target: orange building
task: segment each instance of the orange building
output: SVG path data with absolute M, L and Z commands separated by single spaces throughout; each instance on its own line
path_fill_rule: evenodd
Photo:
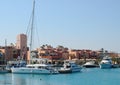
M 16 50 L 17 48 L 20 52 L 20 55 L 19 56 L 26 60 L 27 58 L 26 59 L 27 55 L 27 48 L 28 50 L 27 45 L 27 35 L 23 34 L 21 34 L 17 35 Z
M 3 59 L 4 57 L 4 61 L 6 61 L 13 60 L 16 54 L 16 51 L 14 47 L 12 46 L 2 46 L 4 47 L 0 47 L 0 51 L 2 54 Z

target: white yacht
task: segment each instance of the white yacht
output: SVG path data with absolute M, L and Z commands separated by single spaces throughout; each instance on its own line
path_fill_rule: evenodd
M 82 67 L 76 64 L 74 63 L 76 62 L 66 61 L 68 62 L 64 62 L 63 67 L 62 67 L 57 71 L 60 73 L 67 73 L 80 72 L 82 68 L 80 68 Z
M 59 72 L 54 68 L 53 69 L 53 65 L 47 63 L 46 60 L 47 59 L 35 59 L 36 63 L 34 64 L 29 64 L 24 67 L 20 67 L 16 68 L 12 67 L 14 68 L 11 68 L 12 73 L 16 73 L 27 74 L 55 74 Z M 37 62 L 37 60 L 38 60 L 38 61 Z
M 94 63 L 96 62 L 94 61 L 90 61 L 86 62 L 84 65 L 83 63 L 83 67 L 90 68 L 98 67 L 98 65 Z
M 113 64 L 112 66 L 112 61 L 110 57 L 109 56 L 105 56 L 102 60 L 99 65 L 100 67 L 100 68 L 104 69 L 105 68 L 112 68 Z

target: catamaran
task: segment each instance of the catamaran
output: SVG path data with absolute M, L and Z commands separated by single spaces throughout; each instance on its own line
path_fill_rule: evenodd
M 58 73 L 57 69 L 54 68 L 53 65 L 48 63 L 48 59 L 42 58 L 38 58 L 40 59 L 33 59 L 33 63 L 35 60 L 35 64 L 28 64 L 24 67 L 20 67 L 16 68 L 13 67 L 12 69 L 11 67 L 12 73 L 16 73 L 27 74 L 54 74 Z
M 24 67 L 20 67 L 16 68 L 12 67 L 14 68 L 11 68 L 12 73 L 21 73 L 26 74 L 24 73 L 31 74 L 54 74 L 58 73 L 58 71 L 52 67 L 54 66 L 52 65 L 47 63 L 47 60 L 42 58 L 40 59 L 36 59 L 32 58 L 31 51 L 32 46 L 32 42 L 33 38 L 32 40 L 33 36 L 32 38 L 33 33 L 33 29 L 34 25 L 33 27 L 34 23 L 34 16 L 35 4 L 35 0 L 33 2 L 32 18 L 31 25 L 31 30 L 30 28 L 31 32 L 31 36 L 30 39 L 31 37 L 30 42 L 30 63 L 29 64 L 28 64 Z M 38 61 L 35 63 L 31 63 L 32 62 L 34 61 Z

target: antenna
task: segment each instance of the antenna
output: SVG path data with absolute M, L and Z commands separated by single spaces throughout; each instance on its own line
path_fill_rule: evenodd
M 7 39 L 5 39 L 5 46 L 7 46 Z
M 7 43 L 7 39 L 5 39 L 5 52 L 4 61 L 6 65 L 6 56 L 7 48 L 6 50 Z

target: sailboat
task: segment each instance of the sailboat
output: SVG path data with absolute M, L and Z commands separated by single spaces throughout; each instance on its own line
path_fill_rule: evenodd
M 40 59 L 34 58 L 32 57 L 31 53 L 33 36 L 33 29 L 34 25 L 33 27 L 34 23 L 34 14 L 35 10 L 34 12 L 35 8 L 35 0 L 33 2 L 32 18 L 31 22 L 31 26 L 30 31 L 31 29 L 31 34 L 30 39 L 31 37 L 30 42 L 30 60 L 29 64 L 28 64 L 24 67 L 15 68 L 11 68 L 12 73 L 18 73 L 27 74 L 25 73 L 30 74 L 54 74 L 58 73 L 58 71 L 52 67 L 54 66 L 52 65 L 47 62 L 49 60 L 41 58 Z M 35 60 L 36 63 L 35 64 L 33 63 Z

